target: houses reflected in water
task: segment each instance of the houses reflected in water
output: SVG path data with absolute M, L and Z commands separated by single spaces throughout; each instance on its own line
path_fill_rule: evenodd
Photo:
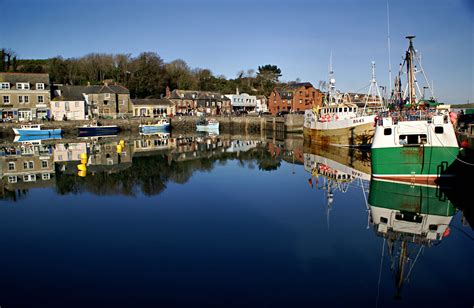
M 268 161 L 279 160 L 268 152 L 267 142 L 260 139 L 246 140 L 207 134 L 171 137 L 169 133 L 161 133 L 156 135 L 139 136 L 125 140 L 105 138 L 79 139 L 63 143 L 43 141 L 16 142 L 0 146 L 1 184 L 0 190 L 2 199 L 14 200 L 26 194 L 28 190 L 38 187 L 54 187 L 58 193 L 63 194 L 74 192 L 87 191 L 98 194 L 121 194 L 132 195 L 141 192 L 151 195 L 161 192 L 169 180 L 184 184 L 195 171 L 212 169 L 215 161 L 224 161 L 230 159 L 257 160 L 261 169 L 267 170 Z M 78 166 L 84 153 L 87 158 L 84 163 L 86 171 L 78 177 Z

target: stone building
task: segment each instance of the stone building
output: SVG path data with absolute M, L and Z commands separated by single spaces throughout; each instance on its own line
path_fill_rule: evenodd
M 185 90 L 180 90 L 176 89 L 170 92 L 167 87 L 166 96 L 172 103 L 175 109 L 176 114 L 191 114 L 198 115 L 202 114 L 207 115 L 213 115 L 230 114 L 232 110 L 231 101 L 226 96 L 216 92 Z
M 46 145 L 26 144 L 22 144 L 16 146 L 6 147 L 1 150 L 0 161 L 0 173 L 2 177 L 2 182 L 8 189 L 12 191 L 16 189 L 26 189 L 36 187 L 42 187 L 54 185 L 53 179 L 55 175 L 52 148 Z
M 273 90 L 268 99 L 268 111 L 274 115 L 281 111 L 294 112 L 302 112 L 307 109 L 322 105 L 323 95 L 319 90 L 314 88 L 312 84 L 308 82 L 302 83 L 293 83 L 278 87 Z
M 84 87 L 85 98 L 88 109 L 88 114 L 94 118 L 101 117 L 108 118 L 106 117 L 115 118 L 131 114 L 131 106 L 130 93 L 128 89 L 119 85 L 111 85 L 107 84 L 101 85 L 89 85 Z
M 54 103 L 52 107 L 58 116 L 54 115 L 56 120 L 62 120 L 64 113 L 68 119 L 75 119 L 79 120 L 83 117 L 96 118 L 100 117 L 107 118 L 115 118 L 131 114 L 132 109 L 129 90 L 123 86 L 117 85 L 110 85 L 106 83 L 103 85 L 72 86 L 59 86 L 55 92 Z M 82 113 L 82 100 L 84 103 L 84 113 Z M 67 117 L 68 112 L 71 118 Z
M 42 119 L 50 116 L 50 97 L 51 99 L 49 76 L 48 74 L 18 73 L 0 73 L 0 107 L 1 117 L 3 121 L 30 121 L 34 119 Z

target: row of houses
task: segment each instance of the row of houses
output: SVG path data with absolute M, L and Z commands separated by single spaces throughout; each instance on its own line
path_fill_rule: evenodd
M 264 96 L 250 95 L 246 93 L 239 93 L 238 88 L 234 94 L 223 94 L 215 92 L 173 89 L 167 88 L 164 97 L 157 99 L 131 99 L 129 90 L 123 86 L 105 82 L 101 85 L 74 86 L 70 85 L 51 85 L 48 74 L 14 73 L 0 73 L 0 104 L 1 120 L 6 121 L 29 121 L 39 119 L 70 120 L 81 120 L 93 118 L 115 118 L 129 116 L 153 117 L 181 115 L 226 115 L 236 112 L 258 113 L 269 112 L 274 115 L 282 111 L 291 112 L 300 112 L 322 104 L 323 93 L 317 89 L 309 82 L 291 84 L 277 87 L 273 90 L 268 99 Z

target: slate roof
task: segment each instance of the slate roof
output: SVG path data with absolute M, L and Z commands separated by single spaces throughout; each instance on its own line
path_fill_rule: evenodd
M 199 100 L 209 100 L 213 99 L 218 100 L 231 100 L 222 94 L 215 92 L 204 91 L 184 90 L 174 89 L 170 94 L 170 99 L 185 99 L 194 100 L 192 99 Z
M 83 86 L 68 85 L 64 86 L 61 86 L 58 88 L 61 92 L 61 96 L 57 97 L 52 100 L 56 101 L 61 100 L 69 101 L 73 101 L 84 100 L 83 94 L 95 94 L 108 93 L 125 94 L 129 94 L 129 90 L 124 87 L 117 85 L 93 85 Z
M 0 82 L 9 82 L 11 85 L 11 89 L 16 89 L 16 83 L 23 83 L 27 82 L 30 83 L 30 89 L 35 90 L 36 83 L 44 83 L 45 89 L 49 89 L 49 74 L 29 73 L 15 73 L 8 72 L 4 73 L 0 73 Z
M 169 106 L 173 103 L 169 100 L 170 99 L 164 98 L 160 99 L 132 99 L 132 104 L 135 106 Z

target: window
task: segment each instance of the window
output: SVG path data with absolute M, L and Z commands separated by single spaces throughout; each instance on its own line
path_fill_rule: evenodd
M 58 108 L 59 108 L 59 102 L 55 102 L 55 107 Z
M 23 181 L 25 182 L 29 182 L 36 181 L 36 176 L 35 174 L 31 174 L 29 175 L 24 175 L 23 177 Z
M 10 84 L 8 83 L 0 83 L 0 89 L 10 89 Z
M 10 102 L 10 96 L 4 95 L 2 99 L 2 102 L 5 104 L 9 104 Z
M 121 105 L 126 105 L 126 99 L 124 99 L 121 101 Z M 76 107 L 78 107 L 77 105 Z M 76 101 L 76 103 L 77 103 L 77 102 Z
M 44 83 L 36 83 L 36 90 L 44 90 Z
M 8 183 L 16 183 L 17 181 L 17 177 L 15 176 L 9 176 L 8 179 Z
M 41 163 L 41 167 L 43 168 L 47 168 L 48 166 L 48 161 L 44 160 L 42 160 Z
M 105 93 L 105 97 L 106 99 L 110 98 L 110 93 Z
M 49 180 L 50 178 L 50 174 L 48 173 L 43 173 L 42 176 L 42 180 Z
M 29 90 L 30 88 L 29 83 L 18 83 L 17 82 L 16 87 L 18 90 L 24 89 L 22 90 Z
M 77 100 L 75 103 L 75 108 L 78 108 L 79 107 L 79 103 Z
M 30 162 L 25 161 L 24 164 L 24 169 L 33 169 L 34 167 L 34 162 L 32 161 L 28 161 Z
M 299 99 L 299 103 L 302 104 L 302 99 Z
M 15 170 L 15 163 L 13 162 L 9 162 L 8 165 L 8 170 L 11 171 Z
M 37 95 L 37 100 L 38 104 L 40 104 L 44 103 L 44 96 L 40 95 L 38 97 Z
M 19 103 L 29 103 L 29 96 L 24 96 L 20 95 L 19 97 L 18 95 L 18 99 Z

